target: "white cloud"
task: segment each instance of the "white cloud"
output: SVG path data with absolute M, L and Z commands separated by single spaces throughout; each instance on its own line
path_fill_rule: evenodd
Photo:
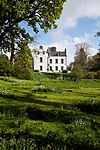
M 97 49 L 93 48 L 91 48 L 91 52 L 92 56 L 96 54 L 98 51 Z
M 73 61 L 73 57 L 74 51 L 73 53 L 74 49 L 74 43 L 70 40 L 71 41 L 65 40 L 59 42 L 55 42 L 53 43 L 48 45 L 44 45 L 44 48 L 47 49 L 48 47 L 52 47 L 53 46 L 57 48 L 57 51 L 64 51 L 66 47 L 67 51 L 67 57 L 68 55 L 67 60 L 68 58 L 67 63 L 68 64 Z
M 54 31 L 54 35 L 52 32 L 52 37 L 54 42 L 53 42 L 50 44 L 44 45 L 45 50 L 49 47 L 55 46 L 56 48 L 57 46 L 57 50 L 60 51 L 64 51 L 65 47 L 67 49 L 67 53 L 68 57 L 67 56 L 68 60 L 67 59 L 68 66 L 74 59 L 75 50 L 74 48 L 75 44 L 83 42 L 85 42 L 89 43 L 91 36 L 91 35 L 86 33 L 82 36 L 76 36 L 73 38 L 67 35 L 62 32 L 59 31 L 59 30 L 55 32 Z M 91 54 L 95 54 L 97 51 L 96 49 L 92 48 L 91 49 Z M 60 33 L 61 33 L 61 37 L 60 38 Z
M 69 0 L 69 1 L 65 3 L 63 12 L 61 16 L 60 20 L 57 21 L 59 28 L 63 29 L 70 28 L 74 28 L 77 24 L 77 20 L 80 18 L 85 18 L 83 17 L 92 18 L 96 18 L 100 16 L 100 0 L 82 0 L 84 1 L 80 0 Z
M 55 41 L 60 41 L 65 40 L 66 36 L 66 35 L 63 30 L 60 30 L 58 29 L 52 32 L 51 33 L 50 35 L 54 42 Z
M 84 33 L 84 34 L 80 36 L 70 37 L 67 33 L 66 35 L 65 30 L 71 28 L 75 28 L 77 25 L 77 23 L 80 18 L 84 18 L 84 17 L 97 19 L 97 17 L 100 17 L 100 0 L 70 0 L 66 3 L 65 3 L 63 12 L 61 16 L 60 20 L 57 21 L 58 25 L 58 29 L 55 31 L 51 32 L 51 34 L 49 35 L 52 39 L 53 42 L 51 44 L 47 45 L 46 46 L 46 47 L 51 46 L 56 46 L 58 50 L 64 50 L 64 48 L 67 48 L 68 52 L 68 64 L 73 61 L 74 56 L 75 52 L 74 45 L 78 43 L 84 42 L 91 43 L 91 39 L 94 35 L 88 33 Z M 92 48 L 91 49 L 91 54 L 95 54 L 97 51 L 96 49 Z M 98 20 L 95 27 L 94 28 L 98 27 L 99 29 L 100 25 L 100 21 Z M 92 31 L 91 32 L 92 34 Z
M 47 44 L 43 45 L 43 46 L 46 51 L 48 47 L 52 47 L 52 46 L 56 47 L 58 51 L 64 51 L 65 47 L 67 50 L 67 57 L 68 55 L 67 59 L 67 63 L 68 65 L 72 62 L 74 61 L 75 47 L 74 49 L 75 44 L 83 42 L 85 42 L 89 43 L 90 39 L 91 39 L 91 35 L 86 33 L 82 36 L 76 36 L 73 38 L 68 35 L 64 34 L 64 32 L 59 30 L 58 30 L 54 32 L 53 32 L 51 36 L 53 38 L 53 42 L 51 44 Z M 96 49 L 91 47 L 90 53 L 93 55 L 98 52 L 97 51 Z M 35 47 L 33 46 L 33 44 L 31 48 Z
M 100 20 L 98 20 L 98 17 L 100 17 L 100 0 L 67 0 L 69 1 L 65 3 L 63 12 L 60 19 L 57 21 L 58 27 L 54 32 L 54 30 L 47 34 L 50 39 L 52 39 L 53 43 L 52 41 L 51 44 L 48 44 L 44 45 L 45 51 L 48 47 L 55 46 L 58 48 L 56 49 L 62 51 L 66 48 L 67 49 L 68 59 L 68 64 L 73 61 L 74 56 L 75 52 L 74 45 L 75 47 L 75 44 L 83 42 L 86 42 L 91 44 L 91 40 L 93 37 L 92 32 L 96 33 L 96 29 L 99 28 L 100 28 Z M 80 18 L 89 18 L 96 19 L 96 25 L 92 28 L 91 29 L 91 33 L 85 33 L 80 36 L 77 35 L 77 32 L 76 35 L 73 37 L 71 37 L 71 36 L 67 34 L 67 30 L 71 28 L 75 28 L 77 27 L 77 23 Z M 97 51 L 96 49 L 92 48 L 91 49 L 91 54 L 95 54 Z M 80 30 L 79 32 L 81 32 Z
M 86 33 L 83 35 L 78 37 L 74 37 L 74 42 L 75 44 L 85 42 L 89 43 L 91 36 L 90 34 Z

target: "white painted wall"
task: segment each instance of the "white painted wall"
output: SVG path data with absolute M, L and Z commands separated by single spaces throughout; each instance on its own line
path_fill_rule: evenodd
M 47 72 L 47 56 L 48 56 L 46 52 L 42 49 L 37 49 L 39 50 L 34 50 L 32 51 L 33 61 L 34 70 L 39 70 L 40 72 L 40 66 L 42 66 L 42 68 L 41 72 Z M 40 62 L 40 58 L 42 58 L 42 62 Z
M 67 57 L 65 56 L 48 56 L 48 54 L 43 48 L 41 49 L 40 47 L 39 49 L 35 49 L 32 51 L 32 55 L 34 60 L 33 62 L 34 70 L 39 70 L 40 72 L 61 72 L 62 71 L 61 67 L 63 67 L 63 70 L 66 70 L 67 68 Z M 56 59 L 58 59 L 58 63 L 55 62 Z M 40 62 L 40 58 L 42 58 L 42 62 Z M 50 63 L 50 59 L 52 59 L 52 63 Z M 63 59 L 63 63 L 61 63 L 61 59 Z M 40 66 L 42 66 L 42 70 L 40 70 Z M 52 67 L 52 71 L 50 69 L 50 65 Z M 58 67 L 58 70 L 56 70 L 56 67 Z
M 50 65 L 52 68 L 53 73 L 54 72 L 61 72 L 62 70 L 61 66 L 62 68 L 63 66 L 63 70 L 66 70 L 67 68 L 67 58 L 64 56 L 52 56 L 48 58 L 49 70 L 50 70 Z M 50 59 L 52 59 L 52 63 L 50 63 Z M 58 61 L 58 63 L 56 63 L 56 58 Z M 62 64 L 61 59 L 63 59 L 63 63 Z M 58 67 L 58 70 L 56 70 L 56 67 Z M 48 71 L 50 72 L 52 71 L 50 71 Z

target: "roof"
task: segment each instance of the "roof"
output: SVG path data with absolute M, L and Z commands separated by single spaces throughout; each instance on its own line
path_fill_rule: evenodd
M 65 51 L 56 51 L 56 47 L 49 47 L 47 51 L 49 57 L 50 56 L 66 56 L 66 48 Z

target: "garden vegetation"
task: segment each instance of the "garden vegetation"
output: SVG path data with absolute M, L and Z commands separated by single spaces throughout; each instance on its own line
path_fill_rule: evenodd
M 77 82 L 73 80 L 65 80 L 51 79 L 47 74 L 33 73 L 33 80 L 22 80 L 10 77 L 5 77 L 1 76 L 0 79 L 0 149 L 5 150 L 49 150 L 93 150 L 100 150 L 100 80 L 98 79 L 90 80 L 92 79 L 82 79 Z

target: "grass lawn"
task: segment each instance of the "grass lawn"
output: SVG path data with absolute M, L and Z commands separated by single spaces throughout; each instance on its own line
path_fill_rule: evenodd
M 29 80 L 20 80 L 15 78 L 7 77 L 0 77 L 0 149 L 5 150 L 31 150 L 40 149 L 47 150 L 51 149 L 58 150 L 100 150 L 100 80 L 79 80 L 77 83 L 73 81 L 69 80 L 55 80 L 47 78 L 43 78 L 39 79 Z

